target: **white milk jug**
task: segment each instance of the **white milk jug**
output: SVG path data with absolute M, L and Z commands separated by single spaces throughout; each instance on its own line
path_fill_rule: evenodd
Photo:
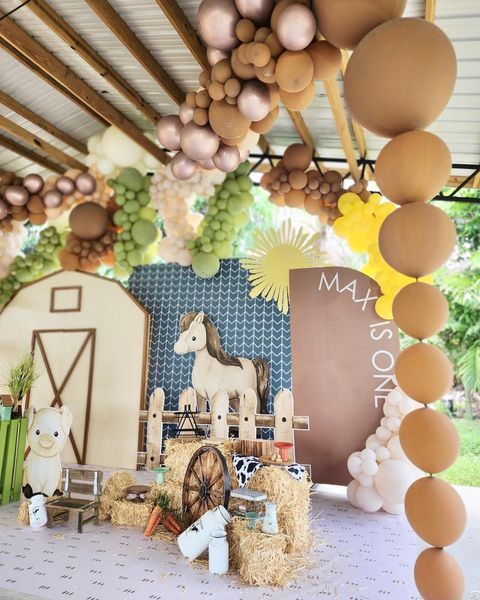
M 275 535 L 278 533 L 278 523 L 276 513 L 276 504 L 273 502 L 266 502 L 265 505 L 265 516 L 264 516 L 262 529 L 264 533 Z
M 207 550 L 211 539 L 211 535 L 214 530 L 223 529 L 231 520 L 231 516 L 224 507 L 220 505 L 216 508 L 208 511 L 199 519 L 187 528 L 177 539 L 179 547 L 184 556 L 190 560 L 195 559 Z
M 211 540 L 209 544 L 209 571 L 213 574 L 222 575 L 228 573 L 229 563 L 229 548 L 226 531 L 223 529 L 216 529 L 211 534 Z
M 33 528 L 38 528 L 44 526 L 47 522 L 48 519 L 45 504 L 45 499 L 43 495 L 39 494 L 32 497 L 28 506 L 29 512 L 29 516 L 30 526 Z

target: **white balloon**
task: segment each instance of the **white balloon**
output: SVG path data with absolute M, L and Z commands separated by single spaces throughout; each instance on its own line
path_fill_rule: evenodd
M 103 175 L 107 176 L 113 173 L 115 169 L 114 165 L 106 158 L 100 158 L 97 164 L 97 167 L 100 173 Z
M 397 405 L 393 405 L 388 402 L 385 402 L 383 407 L 383 411 L 386 417 L 400 417 L 401 415 L 400 411 Z
M 384 441 L 389 440 L 392 434 L 386 427 L 382 426 L 381 426 L 376 429 L 376 434 L 379 439 Z
M 375 451 L 376 456 L 376 460 L 379 462 L 383 462 L 384 460 L 388 460 L 391 456 L 389 450 L 385 447 L 379 446 Z
M 392 432 L 396 432 L 398 431 L 400 427 L 401 421 L 398 417 L 389 417 L 387 420 L 387 428 Z
M 400 442 L 399 435 L 394 435 L 389 441 L 387 447 L 389 451 L 392 458 L 398 460 L 405 461 L 403 462 L 408 462 L 408 459 L 401 446 Z
M 113 163 L 120 167 L 126 167 L 134 165 L 141 160 L 144 154 L 144 150 L 135 142 L 119 129 L 112 125 L 104 133 L 102 139 L 102 144 L 105 156 Z
M 361 452 L 360 456 L 361 456 L 362 461 L 375 460 L 375 452 L 371 449 L 370 449 L 367 448 L 362 451 Z
M 412 483 L 416 480 L 416 476 L 410 465 L 402 461 L 394 459 L 390 459 L 381 463 L 375 477 L 375 486 L 381 496 L 385 502 L 396 504 L 404 502 L 405 494 Z
M 382 507 L 382 509 L 386 512 L 390 514 L 395 515 L 403 514 L 405 511 L 404 504 L 402 503 L 397 503 L 399 504 L 385 502 Z
M 349 501 L 353 506 L 358 508 L 358 505 L 356 499 L 356 493 L 360 485 L 358 481 L 355 479 L 348 484 L 347 489 L 347 497 Z
M 352 455 L 348 458 L 347 463 L 347 468 L 350 474 L 354 477 L 362 472 L 362 462 L 360 458 L 356 456 Z
M 367 512 L 376 512 L 383 506 L 384 500 L 374 487 L 366 487 L 360 486 L 356 491 L 356 500 L 359 507 Z
M 387 400 L 386 401 L 392 405 L 398 405 L 400 402 L 404 397 L 404 395 L 400 388 L 394 388 L 396 389 L 390 391 L 387 396 Z
M 378 466 L 376 460 L 365 460 L 363 461 L 362 462 L 362 472 L 367 475 L 370 476 L 374 476 L 378 470 Z M 375 457 L 375 452 L 374 455 Z
M 382 445 L 382 444 L 375 434 L 372 434 L 367 438 L 366 443 L 366 447 L 375 451 L 376 449 Z
M 90 154 L 99 154 L 103 152 L 103 149 L 101 148 L 102 136 L 101 134 L 95 134 L 88 139 L 87 144 L 87 148 Z
M 372 487 L 374 484 L 374 477 L 372 476 L 366 475 L 365 473 L 361 473 L 356 477 L 360 484 L 364 487 Z

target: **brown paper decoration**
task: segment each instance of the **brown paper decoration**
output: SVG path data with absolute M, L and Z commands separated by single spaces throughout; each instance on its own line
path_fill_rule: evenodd
M 461 569 L 457 561 L 448 553 L 442 549 L 438 548 L 427 548 L 419 555 L 415 564 L 414 572 L 415 582 L 423 600 L 460 600 L 464 597 L 465 585 L 464 577 Z
M 449 312 L 447 300 L 440 290 L 432 285 L 421 282 L 414 282 L 401 289 L 394 298 L 392 309 L 393 317 L 398 327 L 409 336 L 419 340 L 429 338 L 441 330 L 447 321 Z

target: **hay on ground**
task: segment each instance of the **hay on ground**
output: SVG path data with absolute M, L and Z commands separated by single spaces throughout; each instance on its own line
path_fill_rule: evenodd
M 29 518 L 28 501 L 24 499 L 21 503 L 18 510 L 17 521 L 19 525 L 29 525 Z
M 110 518 L 110 513 L 113 503 L 118 500 L 125 498 L 127 495 L 126 489 L 130 486 L 135 484 L 135 480 L 129 472 L 114 472 L 103 487 L 99 502 L 99 520 L 104 521 Z
M 112 525 L 138 527 L 145 529 L 148 523 L 149 518 L 154 507 L 153 503 L 145 502 L 138 503 L 126 500 L 114 500 L 111 505 L 110 514 Z

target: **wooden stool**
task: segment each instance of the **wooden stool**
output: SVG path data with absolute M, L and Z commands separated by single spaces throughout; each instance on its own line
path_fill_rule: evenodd
M 141 503 L 145 501 L 144 495 L 150 491 L 150 487 L 143 485 L 131 485 L 126 489 L 127 495 L 134 495 L 135 497 L 130 499 L 126 498 L 131 502 L 136 503 Z

